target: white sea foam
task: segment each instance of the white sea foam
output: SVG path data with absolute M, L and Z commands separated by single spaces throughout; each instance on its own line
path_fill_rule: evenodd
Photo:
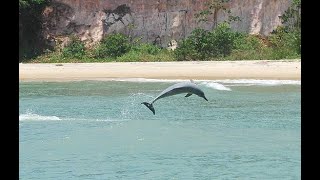
M 227 79 L 225 80 L 216 80 L 213 82 L 218 82 L 226 84 L 241 85 L 247 86 L 256 85 L 268 86 L 285 85 L 301 85 L 301 81 L 299 80 L 265 80 L 249 79 L 245 79 L 231 80 Z
M 299 80 L 268 80 L 250 79 L 226 79 L 222 80 L 193 80 L 197 83 L 198 82 L 217 83 L 240 85 L 248 86 L 249 85 L 268 85 L 272 86 L 277 85 L 301 85 L 301 81 Z M 184 79 L 156 79 L 138 78 L 115 78 L 110 80 L 115 81 L 119 81 L 138 82 L 185 82 L 190 80 Z
M 123 121 L 125 120 L 115 119 L 96 119 L 76 118 L 60 118 L 56 116 L 46 116 L 40 115 L 33 113 L 28 113 L 24 114 L 20 114 L 19 117 L 19 121 L 58 121 L 62 120 L 67 121 L 95 121 L 100 122 L 98 121 L 105 122 L 110 122 Z
M 231 89 L 227 87 L 222 84 L 214 82 L 202 82 L 201 85 L 205 85 L 207 87 L 212 88 L 218 90 L 227 91 L 231 91 Z
M 27 113 L 25 114 L 20 114 L 19 117 L 19 121 L 45 121 L 58 120 L 62 120 L 59 117 L 55 116 L 44 116 L 32 113 Z

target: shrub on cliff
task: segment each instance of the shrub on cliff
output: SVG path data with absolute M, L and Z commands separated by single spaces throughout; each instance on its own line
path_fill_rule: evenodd
M 234 43 L 237 37 L 237 33 L 232 31 L 228 23 L 222 23 L 217 26 L 217 28 L 212 31 L 208 31 L 203 29 L 195 29 L 188 38 L 180 42 L 178 47 L 175 51 L 175 55 L 178 60 L 203 60 L 213 58 L 225 57 L 225 56 L 229 55 L 234 47 Z
M 195 43 L 190 39 L 192 38 L 189 38 L 181 40 L 178 44 L 179 45 L 174 52 L 174 54 L 175 58 L 179 61 L 183 61 L 185 60 L 189 61 L 191 60 L 195 60 L 199 59 L 200 54 L 199 56 L 197 49 L 196 51 Z
M 234 43 L 237 37 L 238 33 L 232 31 L 229 24 L 225 22 L 224 23 L 218 24 L 217 28 L 213 30 L 212 34 L 213 38 L 213 43 L 215 46 L 215 53 L 216 57 L 221 56 L 221 55 L 224 57 L 228 55 L 230 55 L 231 52 L 234 47 Z
M 131 47 L 130 42 L 128 37 L 124 35 L 119 33 L 114 33 L 116 34 L 111 34 L 102 39 L 102 40 L 98 46 L 95 53 L 95 57 L 100 58 L 114 57 L 113 58 L 119 57 L 129 51 Z
M 277 29 L 272 32 L 269 38 L 275 48 L 275 49 L 279 49 L 298 54 L 300 55 L 301 53 L 301 0 L 293 0 L 293 1 L 290 7 L 286 10 L 282 16 L 280 16 L 281 20 L 283 24 L 282 26 L 277 27 Z
M 271 44 L 272 50 L 273 48 L 274 53 L 273 53 L 276 59 L 289 58 L 291 58 L 291 56 L 299 56 L 301 53 L 301 33 L 298 31 L 289 31 L 285 28 L 281 26 L 279 26 L 275 31 L 271 33 L 271 34 L 268 38 Z
M 85 55 L 85 46 L 83 42 L 78 38 L 76 36 L 72 36 L 71 39 L 71 40 L 62 50 L 62 57 L 69 58 L 75 58 L 80 59 L 84 57 Z
M 247 51 L 255 50 L 260 49 L 265 45 L 262 39 L 263 39 L 263 37 L 258 35 L 253 35 L 242 33 L 237 33 L 236 36 L 234 43 L 234 50 Z M 267 41 L 266 39 L 265 41 Z

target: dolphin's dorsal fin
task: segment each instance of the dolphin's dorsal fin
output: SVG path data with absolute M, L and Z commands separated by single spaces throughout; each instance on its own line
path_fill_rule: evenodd
M 185 97 L 188 97 L 192 95 L 192 93 L 188 93 Z
M 190 81 L 191 83 L 195 83 L 191 78 Z

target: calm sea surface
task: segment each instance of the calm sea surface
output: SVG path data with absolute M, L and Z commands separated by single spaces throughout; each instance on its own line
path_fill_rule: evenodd
M 251 80 L 195 81 L 205 93 L 208 101 L 193 95 L 187 98 L 182 94 L 161 99 L 154 104 L 155 115 L 140 102 L 150 101 L 166 88 L 176 82 L 163 80 L 138 80 L 132 81 L 90 81 L 68 82 L 19 82 L 19 173 L 20 179 L 139 179 L 273 179 L 301 179 L 301 88 L 300 81 L 271 81 Z

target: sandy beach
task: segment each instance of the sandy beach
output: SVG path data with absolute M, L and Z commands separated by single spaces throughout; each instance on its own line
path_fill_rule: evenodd
M 201 61 L 167 62 L 121 62 L 99 63 L 73 63 L 51 64 L 29 64 L 19 63 L 19 81 L 65 81 L 88 80 L 108 80 L 118 78 L 139 78 L 162 79 L 184 79 L 207 80 L 230 79 L 250 79 L 283 80 L 301 80 L 301 60 L 256 60 L 245 61 Z

